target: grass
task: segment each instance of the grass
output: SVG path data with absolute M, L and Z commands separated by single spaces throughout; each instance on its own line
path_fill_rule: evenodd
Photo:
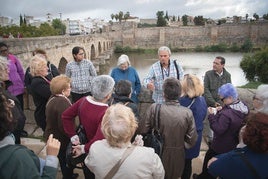
M 257 89 L 257 87 L 263 83 L 256 81 L 252 81 L 242 86 L 239 87 L 242 88 L 246 88 L 253 89 Z

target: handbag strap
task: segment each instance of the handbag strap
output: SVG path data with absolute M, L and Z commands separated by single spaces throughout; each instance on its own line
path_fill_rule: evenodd
M 158 131 L 159 131 L 160 121 L 160 112 L 161 104 L 157 104 L 156 106 L 155 113 L 155 118 L 154 123 L 155 121 L 154 128 Z
M 196 98 L 194 98 L 193 97 L 192 102 L 186 107 L 190 109 L 193 104 L 194 103 Z
M 176 60 L 174 60 L 174 64 L 176 69 L 177 75 L 177 79 L 180 80 L 180 75 L 178 67 Z
M 254 167 L 252 165 L 246 156 L 242 151 L 236 151 L 237 155 L 238 153 L 239 155 L 244 162 L 251 171 L 253 174 L 255 178 L 261 178 Z
M 131 147 L 128 147 L 123 154 L 122 158 L 118 161 L 106 175 L 104 178 L 105 179 L 111 179 L 117 172 L 122 164 L 125 160 L 133 151 L 135 147 L 135 145 L 131 145 Z

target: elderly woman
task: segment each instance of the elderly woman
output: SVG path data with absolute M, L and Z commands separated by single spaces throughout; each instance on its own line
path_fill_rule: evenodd
M 48 73 L 47 60 L 41 55 L 36 54 L 31 60 L 30 65 L 30 72 L 33 77 L 31 84 L 31 89 L 34 103 L 36 107 L 34 114 L 35 120 L 38 126 L 44 131 L 45 131 L 46 125 L 46 119 L 45 112 L 46 104 L 48 100 L 51 95 L 50 88 L 50 82 L 46 77 Z
M 48 80 L 52 80 L 52 78 L 59 75 L 59 72 L 56 66 L 49 61 L 48 58 L 46 51 L 42 49 L 41 49 L 38 48 L 33 51 L 33 56 L 37 54 L 41 55 L 47 60 L 48 74 L 46 77 Z M 25 72 L 25 78 L 24 80 L 25 86 L 28 92 L 31 93 L 31 82 L 33 77 L 32 76 L 30 73 L 30 67 L 28 67 Z
M 46 160 L 41 159 L 31 150 L 21 145 L 15 145 L 14 138 L 13 134 L 9 133 L 15 128 L 15 122 L 12 116 L 11 111 L 11 107 L 4 95 L 0 94 L 0 156 L 0 169 L 1 167 L 0 174 L 1 179 L 7 179 L 14 178 L 12 179 L 29 178 L 37 178 L 35 179 L 44 178 L 56 178 L 58 169 L 57 168 L 58 163 L 57 156 L 60 146 L 60 142 L 51 135 L 49 136 L 46 147 L 46 154 L 47 152 Z
M 89 168 L 95 174 L 96 178 L 104 178 L 107 174 L 112 168 L 122 157 L 125 151 L 130 147 L 134 147 L 134 149 L 124 161 L 118 170 L 112 178 L 116 179 L 127 178 L 146 178 L 148 179 L 153 178 L 158 179 L 156 178 L 163 179 L 164 177 L 164 169 L 160 159 L 157 154 L 154 153 L 153 149 L 136 145 L 132 146 L 130 141 L 137 128 L 137 123 L 134 115 L 130 108 L 118 103 L 109 107 L 104 116 L 101 125 L 101 129 L 105 139 L 97 141 L 91 146 L 89 153 L 85 161 L 86 164 Z
M 64 130 L 71 140 L 74 145 L 74 155 L 78 156 L 84 153 L 88 153 L 91 144 L 98 140 L 103 139 L 104 137 L 100 129 L 100 125 L 104 114 L 108 107 L 108 101 L 112 94 L 115 82 L 110 76 L 106 75 L 101 75 L 96 77 L 92 80 L 92 84 L 91 89 L 92 96 L 88 96 L 80 99 L 70 107 L 65 110 L 62 114 L 62 119 Z M 80 124 L 84 127 L 86 135 L 88 142 L 85 144 L 81 144 L 75 130 L 75 125 L 74 120 L 77 115 L 79 118 Z M 90 178 L 94 177 L 86 167 L 83 168 L 84 172 L 85 178 Z
M 257 87 L 256 93 L 253 98 L 253 106 L 256 111 L 266 113 L 264 114 L 268 114 L 268 86 L 267 84 L 263 84 L 263 85 L 258 86 L 258 89 Z
M 268 115 L 268 85 L 264 84 L 257 87 L 256 93 L 253 97 L 253 107 L 256 112 L 262 112 Z M 243 140 L 242 136 L 245 129 L 245 125 L 244 127 L 242 127 L 240 131 L 239 138 L 240 140 L 238 145 L 236 146 L 239 148 L 244 148 L 242 147 L 246 146 Z
M 207 114 L 207 105 L 204 97 L 202 96 L 204 92 L 204 88 L 202 84 L 200 79 L 196 76 L 195 75 L 187 74 L 188 75 L 184 75 L 184 78 L 182 82 L 182 96 L 179 100 L 180 104 L 190 109 L 193 113 L 193 114 L 195 121 L 196 129 L 198 136 L 197 142 L 195 144 L 191 149 L 186 149 L 185 152 L 185 163 L 183 173 L 181 178 L 184 179 L 189 179 L 191 178 L 192 170 L 192 159 L 198 157 L 199 155 L 202 137 L 203 126 L 203 122 Z
M 127 80 L 131 82 L 132 86 L 132 90 L 131 99 L 136 103 L 138 103 L 139 102 L 138 97 L 139 94 L 141 89 L 141 85 L 139 77 L 137 72 L 135 68 L 131 67 L 131 66 L 128 55 L 122 54 L 118 59 L 117 67 L 113 69 L 111 73 L 111 77 L 114 79 L 115 83 L 118 83 L 119 80 Z
M 61 142 L 61 147 L 58 156 L 58 158 L 60 162 L 61 171 L 64 179 L 77 177 L 77 173 L 75 176 L 73 173 L 73 168 L 70 168 L 66 166 L 66 149 L 69 142 L 69 138 L 63 129 L 61 116 L 63 112 L 64 111 L 69 107 L 71 106 L 71 101 L 67 98 L 70 96 L 71 86 L 70 88 L 71 79 L 64 75 L 59 75 L 61 76 L 57 76 L 51 80 L 50 85 L 50 89 L 52 94 L 49 100 L 46 105 L 46 128 L 44 134 L 45 139 L 48 139 L 49 135 L 51 134 Z
M 228 153 L 224 154 L 218 155 L 210 160 L 208 169 L 210 174 L 216 177 L 232 179 L 239 178 L 268 178 L 268 172 L 267 168 L 268 154 L 268 115 L 264 113 L 256 112 L 258 113 L 253 113 L 249 115 L 248 121 L 245 128 L 245 132 L 243 134 L 243 140 L 247 146 L 243 148 L 234 150 Z
M 7 99 L 12 105 L 11 111 L 12 113 L 13 119 L 17 121 L 17 124 L 15 128 L 12 132 L 14 134 L 15 138 L 15 142 L 16 144 L 20 144 L 21 141 L 20 138 L 25 132 L 27 133 L 26 131 L 22 132 L 25 125 L 26 116 L 25 115 L 18 99 L 10 93 L 7 89 L 9 85 L 10 81 L 9 80 L 9 74 L 8 76 L 9 70 L 8 64 L 6 61 L 2 60 L 1 59 L 2 58 L 0 55 L 0 71 L 1 71 L 0 76 L 0 91 Z M 22 136 L 25 137 L 25 135 Z
M 214 133 L 213 139 L 208 151 L 207 151 L 204 159 L 202 173 L 199 175 L 194 174 L 192 178 L 213 178 L 208 172 L 207 167 L 208 161 L 213 157 L 219 154 L 225 153 L 235 149 L 238 143 L 239 132 L 241 128 L 245 122 L 245 118 L 249 111 L 248 107 L 244 103 L 238 99 L 238 94 L 236 88 L 230 83 L 228 83 L 223 85 L 218 89 L 218 93 L 220 98 L 224 105 L 221 107 L 213 108 L 209 107 L 208 110 L 209 114 L 208 118 L 210 126 Z
M 160 132 L 164 138 L 163 151 L 161 158 L 165 169 L 165 178 L 177 178 L 181 177 L 183 171 L 185 159 L 185 151 L 184 147 L 185 145 L 189 148 L 193 147 L 196 142 L 197 138 L 197 134 L 193 114 L 191 110 L 181 105 L 178 100 L 181 95 L 181 85 L 178 79 L 170 77 L 165 79 L 163 86 L 164 97 L 165 99 L 165 103 L 161 105 L 160 109 L 159 126 Z M 148 132 L 154 128 L 154 123 L 157 103 L 153 103 L 147 110 L 144 120 L 140 122 L 141 132 L 143 134 Z

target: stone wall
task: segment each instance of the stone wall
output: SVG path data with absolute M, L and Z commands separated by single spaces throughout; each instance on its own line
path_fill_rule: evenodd
M 260 23 L 232 24 L 215 25 L 197 26 L 162 27 L 140 28 L 129 25 L 127 26 L 123 24 L 121 27 L 117 25 L 112 32 L 106 32 L 115 44 L 126 46 L 129 46 L 133 48 L 157 48 L 160 46 L 165 45 L 169 46 L 173 48 L 194 48 L 197 46 L 208 46 L 223 43 L 230 46 L 234 44 L 241 45 L 245 42 L 246 39 L 250 39 L 254 45 L 254 47 L 260 47 L 267 46 L 268 38 L 268 22 L 264 22 Z

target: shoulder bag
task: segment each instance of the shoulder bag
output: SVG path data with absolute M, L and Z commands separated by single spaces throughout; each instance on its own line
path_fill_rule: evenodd
M 160 133 L 159 129 L 160 119 L 160 114 L 161 104 L 157 104 L 156 106 L 155 113 L 155 118 L 153 120 L 153 129 L 149 132 L 143 137 L 144 142 L 144 146 L 148 147 L 152 147 L 159 156 L 160 158 L 162 154 L 162 151 L 164 140 L 161 134 Z

